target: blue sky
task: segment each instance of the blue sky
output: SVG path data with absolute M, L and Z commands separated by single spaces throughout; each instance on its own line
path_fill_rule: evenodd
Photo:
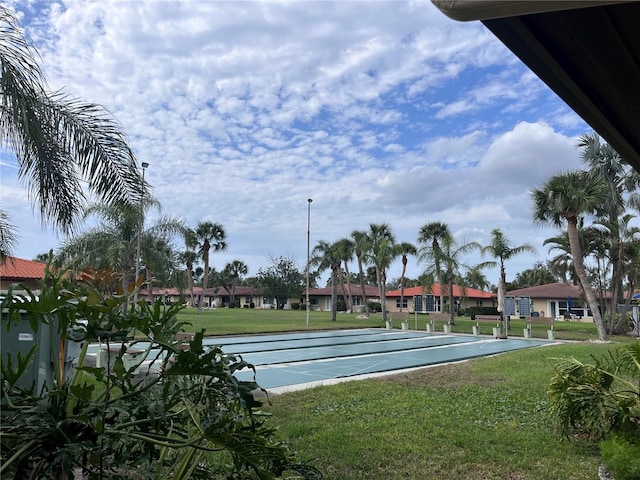
M 212 256 L 212 266 L 220 268 L 233 259 L 244 260 L 252 276 L 275 256 L 292 257 L 302 268 L 306 260 L 307 198 L 311 198 L 311 243 L 337 240 L 372 223 L 388 222 L 399 241 L 415 242 L 421 225 L 435 220 L 447 223 L 459 241 L 489 242 L 491 229 L 500 228 L 515 246 L 527 242 L 538 248 L 538 254 L 517 256 L 507 264 L 507 279 L 549 256 L 542 242 L 556 231 L 533 224 L 529 192 L 555 173 L 580 167 L 577 138 L 591 129 L 479 22 L 459 23 L 444 16 L 428 1 L 182 1 L 13 2 L 38 50 L 51 88 L 107 107 L 123 125 L 138 160 L 150 164 L 145 174 L 166 214 L 183 217 L 190 226 L 204 219 L 224 224 L 228 237 L 229 251 Z M 16 180 L 16 161 L 9 152 L 1 152 L 2 207 L 9 212 L 21 235 L 16 255 L 27 259 L 57 246 L 61 239 L 52 229 L 42 227 L 23 186 Z M 407 275 L 416 278 L 425 267 L 412 258 Z M 388 279 L 400 276 L 400 260 L 391 269 Z M 496 269 L 485 271 L 491 282 L 498 283 Z M 470 256 L 469 265 L 483 260 L 478 256 Z

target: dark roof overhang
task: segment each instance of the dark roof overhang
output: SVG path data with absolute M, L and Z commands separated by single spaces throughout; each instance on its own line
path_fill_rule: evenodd
M 443 13 L 457 20 L 479 20 L 536 74 L 543 81 L 615 149 L 636 171 L 640 172 L 640 30 L 637 24 L 640 17 L 640 2 L 590 1 L 565 1 L 431 0 Z

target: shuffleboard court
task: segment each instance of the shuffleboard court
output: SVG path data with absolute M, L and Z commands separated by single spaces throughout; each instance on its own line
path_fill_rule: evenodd
M 276 393 L 323 384 L 328 384 L 368 375 L 381 374 L 459 361 L 548 344 L 549 342 L 541 340 L 509 339 L 495 339 L 491 337 L 464 335 L 450 335 L 412 331 L 371 329 L 328 331 L 235 337 L 207 337 L 204 343 L 208 345 L 221 345 L 224 352 L 237 354 L 256 367 L 256 381 L 264 389 Z M 241 381 L 253 379 L 253 371 L 243 371 L 236 374 Z

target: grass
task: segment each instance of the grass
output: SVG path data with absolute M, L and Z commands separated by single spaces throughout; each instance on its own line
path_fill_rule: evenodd
M 279 426 L 279 438 L 293 445 L 301 459 L 308 459 L 322 471 L 326 480 L 392 480 L 396 479 L 481 480 L 501 479 L 522 480 L 595 480 L 601 460 L 596 443 L 569 441 L 560 437 L 549 409 L 546 393 L 555 365 L 562 356 L 588 360 L 629 339 L 615 339 L 613 344 L 601 344 L 585 341 L 516 351 L 495 356 L 386 376 L 299 391 L 271 397 L 263 409 L 272 415 L 269 423 Z M 382 326 L 381 318 L 357 319 L 355 315 L 340 314 L 337 322 L 332 322 L 327 312 L 311 312 L 308 327 L 304 311 L 220 309 L 196 315 L 194 311 L 182 311 L 180 319 L 191 322 L 193 330 L 206 327 L 207 334 L 260 333 L 294 330 Z M 594 324 L 558 322 L 555 337 L 574 340 L 592 340 L 597 338 Z M 470 333 L 474 322 L 467 318 L 457 318 L 453 332 Z M 512 336 L 522 336 L 523 322 L 515 319 L 512 323 Z M 534 330 L 535 337 L 546 338 L 546 328 Z M 483 333 L 491 333 L 491 326 L 483 326 Z M 414 319 L 410 316 L 409 327 L 414 328 Z M 418 324 L 424 331 L 426 318 Z
M 336 321 L 332 323 L 330 312 L 310 312 L 308 326 L 306 322 L 306 311 L 292 310 L 232 309 L 225 308 L 205 310 L 199 316 L 196 309 L 188 308 L 180 312 L 179 319 L 191 323 L 187 330 L 194 332 L 204 328 L 207 335 L 252 334 L 293 331 L 354 328 L 381 327 L 383 324 L 381 314 L 372 314 L 368 319 L 360 318 L 354 314 L 339 313 Z M 595 325 L 591 323 L 571 322 L 557 322 L 554 328 L 557 339 L 574 340 L 594 340 L 598 339 Z M 468 317 L 456 317 L 452 329 L 453 333 L 472 333 L 472 327 L 476 324 Z M 428 317 L 420 314 L 416 316 L 409 314 L 409 328 L 414 329 L 417 321 L 418 329 L 425 331 Z M 525 326 L 524 320 L 512 319 L 509 336 L 522 337 Z M 547 338 L 547 328 L 537 327 L 533 331 L 534 338 Z M 490 335 L 493 327 L 489 324 L 480 324 L 480 334 Z M 437 331 L 442 331 L 442 323 L 437 323 Z M 400 324 L 395 324 L 394 328 L 399 328 Z

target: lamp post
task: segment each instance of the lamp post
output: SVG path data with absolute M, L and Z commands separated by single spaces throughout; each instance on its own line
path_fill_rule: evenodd
M 136 263 L 135 278 L 136 283 L 140 273 L 141 242 L 141 238 L 144 220 L 143 213 L 144 190 L 145 188 L 145 169 L 150 165 L 146 162 L 142 162 L 141 166 L 142 166 L 141 194 L 140 200 L 137 236 Z M 138 303 L 138 289 L 136 288 L 134 295 L 134 303 Z
M 310 310 L 309 297 L 309 271 L 310 249 L 310 210 L 311 204 L 313 200 L 310 197 L 308 200 L 308 212 L 307 245 L 307 254 L 306 277 L 306 325 L 309 326 L 309 314 Z

